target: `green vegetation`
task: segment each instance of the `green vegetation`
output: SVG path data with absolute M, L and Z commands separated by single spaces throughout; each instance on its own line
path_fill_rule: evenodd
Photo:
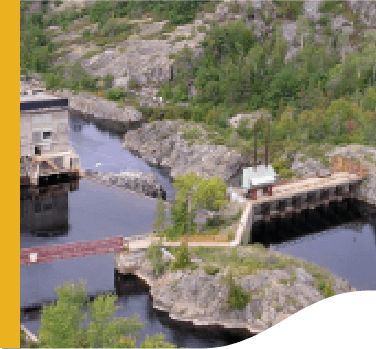
M 229 309 L 236 309 L 240 310 L 244 308 L 251 300 L 252 299 L 251 294 L 252 293 L 245 292 L 240 284 L 236 283 L 232 276 L 231 272 L 230 272 L 225 279 L 226 280 L 228 285 L 228 289 L 227 304 Z
M 138 82 L 135 77 L 132 76 L 129 81 L 128 85 L 129 89 L 134 90 L 132 89 L 137 90 L 141 88 L 141 86 Z
M 207 275 L 213 275 L 217 274 L 220 270 L 220 268 L 218 267 L 210 266 L 206 266 L 205 265 L 204 270 Z
M 171 219 L 172 225 L 163 230 L 160 235 L 166 236 L 167 238 L 175 240 L 184 235 L 197 233 L 195 219 L 197 207 L 213 211 L 217 211 L 221 208 L 223 208 L 226 202 L 226 195 L 227 185 L 218 177 L 211 179 L 202 179 L 195 173 L 191 173 L 184 176 L 179 175 L 175 177 L 175 181 L 173 185 L 178 191 L 174 203 L 171 208 Z M 191 204 L 190 219 L 188 216 L 188 203 L 189 199 Z
M 126 98 L 126 93 L 124 89 L 125 88 L 119 87 L 118 88 L 114 88 L 107 91 L 107 95 L 106 96 L 108 100 L 115 101 L 119 101 L 124 100 L 125 96 Z
M 185 269 L 185 268 L 194 266 L 193 265 L 188 248 L 188 244 L 184 243 L 178 248 L 176 255 L 175 253 L 175 260 L 171 265 L 171 270 Z
M 282 19 L 297 20 L 300 15 L 302 14 L 303 10 L 304 2 L 302 1 L 274 1 L 272 2 L 278 6 L 277 11 L 277 17 L 281 17 Z
M 157 275 L 161 275 L 169 265 L 169 262 L 164 262 L 163 259 L 163 253 L 161 249 L 162 245 L 160 241 L 159 243 L 155 244 L 151 244 L 147 250 L 147 257 L 148 259 L 151 263 Z
M 139 107 L 135 101 L 127 100 L 151 120 L 180 118 L 202 123 L 209 135 L 209 141 L 213 144 L 223 144 L 245 155 L 249 155 L 253 147 L 253 131 L 243 124 L 236 130 L 230 128 L 229 119 L 237 114 L 261 110 L 272 117 L 270 128 L 272 137 L 269 146 L 271 161 L 282 178 L 291 178 L 293 174 L 287 161 L 279 161 L 283 153 L 290 155 L 296 151 L 306 153 L 306 149 L 314 149 L 312 156 L 321 160 L 327 167 L 328 161 L 323 154 L 316 154 L 322 144 L 327 143 L 331 147 L 343 144 L 355 143 L 376 146 L 376 139 L 373 132 L 376 126 L 376 112 L 375 67 L 373 59 L 376 55 L 374 38 L 362 34 L 359 16 L 353 13 L 345 2 L 324 1 L 320 5 L 321 11 L 327 14 L 318 22 L 324 26 L 324 40 L 317 42 L 315 38 L 315 23 L 301 17 L 303 1 L 275 1 L 277 19 L 264 18 L 272 24 L 272 30 L 261 42 L 255 37 L 253 28 L 240 21 L 232 21 L 222 26 L 212 22 L 202 43 L 203 53 L 198 56 L 187 48 L 174 55 L 175 67 L 173 79 L 161 84 L 159 94 L 169 104 L 165 107 Z M 98 79 L 87 75 L 78 62 L 72 66 L 52 66 L 52 62 L 64 52 L 63 43 L 53 43 L 46 29 L 49 25 L 58 25 L 64 30 L 81 25 L 83 32 L 82 42 L 90 40 L 99 45 L 114 45 L 117 41 L 126 39 L 137 28 L 127 20 L 148 16 L 156 20 L 168 20 L 163 27 L 162 33 L 170 33 L 179 25 L 191 22 L 199 12 L 213 10 L 217 2 L 189 1 L 118 2 L 110 1 L 98 1 L 92 6 L 77 10 L 65 10 L 60 13 L 47 13 L 45 8 L 29 17 L 24 14 L 29 4 L 21 2 L 21 73 L 42 72 L 48 88 L 66 88 L 96 92 Z M 296 44 L 303 46 L 294 58 L 286 62 L 284 58 L 288 49 L 279 22 L 283 17 L 297 20 Z M 349 36 L 336 34 L 331 27 L 330 16 L 341 13 L 354 22 L 357 35 Z M 119 102 L 119 107 L 125 103 L 124 93 L 120 91 L 110 91 L 103 96 Z M 358 49 L 341 56 L 341 47 L 350 44 L 358 44 Z M 265 123 L 260 122 L 260 147 L 264 146 Z M 190 98 L 187 81 L 193 81 L 197 94 Z M 98 29 L 92 34 L 83 28 L 92 23 L 98 23 Z M 195 137 L 195 131 L 189 131 L 186 135 L 190 143 L 199 142 Z M 253 8 L 248 4 L 247 13 L 252 18 Z M 135 81 L 131 81 L 130 88 L 140 88 Z M 87 53 L 82 59 L 89 58 L 97 52 Z M 179 106 L 177 102 L 189 102 L 189 106 Z M 236 3 L 232 10 L 239 11 Z M 81 23 L 72 23 L 79 18 Z
M 29 347 L 50 348 L 93 348 L 97 347 L 106 348 L 135 348 L 138 336 L 138 332 L 143 328 L 143 324 L 134 316 L 128 319 L 122 318 L 115 319 L 115 312 L 117 308 L 115 304 L 117 297 L 114 295 L 99 296 L 91 303 L 87 297 L 86 292 L 83 282 L 78 285 L 68 284 L 63 287 L 57 288 L 58 300 L 56 304 L 43 306 L 41 318 L 41 327 L 39 331 L 39 339 L 41 343 Z M 140 344 L 140 348 L 173 348 L 177 346 L 165 342 L 163 335 L 159 334 L 152 337 L 147 336 L 144 342 Z M 85 327 L 83 322 L 87 317 L 87 312 L 90 317 L 90 323 Z M 25 335 L 21 332 L 21 344 L 25 345 Z
M 335 295 L 332 285 L 333 282 L 330 276 L 330 272 L 326 269 L 318 266 L 312 263 L 306 263 L 305 266 L 306 270 L 314 277 L 315 281 L 315 285 L 318 290 L 323 294 L 325 298 Z

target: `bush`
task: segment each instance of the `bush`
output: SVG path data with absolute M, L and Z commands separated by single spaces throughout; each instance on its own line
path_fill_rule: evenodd
M 227 302 L 229 309 L 235 309 L 240 310 L 242 309 L 250 302 L 251 298 L 251 294 L 247 292 L 244 291 L 241 285 L 237 284 L 234 280 L 231 273 L 230 272 L 227 278 L 227 279 L 229 291 L 228 290 Z
M 187 244 L 183 243 L 178 250 L 175 256 L 175 261 L 172 263 L 171 268 L 173 270 L 184 269 L 192 265 L 190 255 Z
M 117 88 L 111 89 L 107 91 L 107 95 L 106 96 L 108 100 L 114 101 L 118 101 L 122 100 L 126 97 L 126 93 L 124 89 L 125 88 L 119 87 Z
M 26 343 L 26 335 L 23 330 L 20 329 L 20 343 L 21 345 L 25 345 Z
M 89 29 L 85 29 L 82 34 L 83 38 L 89 38 L 91 34 L 90 30 Z
M 147 258 L 148 258 L 157 274 L 158 275 L 162 275 L 169 262 L 164 262 L 163 259 L 163 253 L 161 249 L 162 246 L 161 243 L 157 243 L 159 244 L 151 244 L 147 250 Z
M 136 90 L 140 88 L 141 88 L 141 86 L 138 82 L 135 77 L 132 76 L 129 81 L 128 86 L 128 88 L 132 90 Z
M 220 270 L 220 268 L 211 266 L 207 266 L 203 268 L 205 269 L 204 270 L 207 275 L 213 275 L 217 274 Z
M 332 287 L 332 283 L 330 279 L 326 284 L 324 290 L 324 297 L 327 298 L 328 298 L 335 295 L 335 293 Z

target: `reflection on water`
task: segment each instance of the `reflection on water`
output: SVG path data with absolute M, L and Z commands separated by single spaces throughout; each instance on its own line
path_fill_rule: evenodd
M 286 219 L 273 219 L 268 223 L 255 224 L 252 228 L 252 234 L 253 242 L 257 242 L 276 251 L 304 259 L 327 268 L 337 275 L 349 280 L 352 286 L 360 290 L 376 290 L 376 243 L 376 231 L 372 208 L 368 207 L 356 200 L 351 200 L 343 204 L 332 202 L 328 208 L 321 207 L 314 210 L 305 210 Z M 370 213 L 366 219 L 364 213 Z
M 28 233 L 32 236 L 43 236 L 66 235 L 69 229 L 68 216 L 68 195 L 69 191 L 77 191 L 79 186 L 79 180 L 66 183 L 61 183 L 47 187 L 27 188 L 21 188 L 20 213 L 20 230 L 22 235 Z

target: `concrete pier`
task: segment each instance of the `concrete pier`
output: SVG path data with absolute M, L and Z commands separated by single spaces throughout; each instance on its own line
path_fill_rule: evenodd
M 239 189 L 237 195 L 232 195 L 239 201 L 245 202 L 245 209 L 239 223 L 236 234 L 236 239 L 230 243 L 234 246 L 252 242 L 252 235 L 251 228 L 253 224 L 261 222 L 268 222 L 276 218 L 283 218 L 291 216 L 294 213 L 315 209 L 320 206 L 328 207 L 330 202 L 338 202 L 340 206 L 344 199 L 354 198 L 358 197 L 363 178 L 359 175 L 340 172 L 342 173 L 336 173 L 327 178 L 311 178 L 283 185 L 275 186 L 272 196 L 260 196 L 256 200 L 246 199 L 243 192 Z

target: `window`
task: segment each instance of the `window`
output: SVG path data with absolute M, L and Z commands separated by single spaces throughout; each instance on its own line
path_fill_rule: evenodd
M 47 140 L 51 139 L 51 132 L 49 131 L 47 132 L 43 132 L 43 140 Z

